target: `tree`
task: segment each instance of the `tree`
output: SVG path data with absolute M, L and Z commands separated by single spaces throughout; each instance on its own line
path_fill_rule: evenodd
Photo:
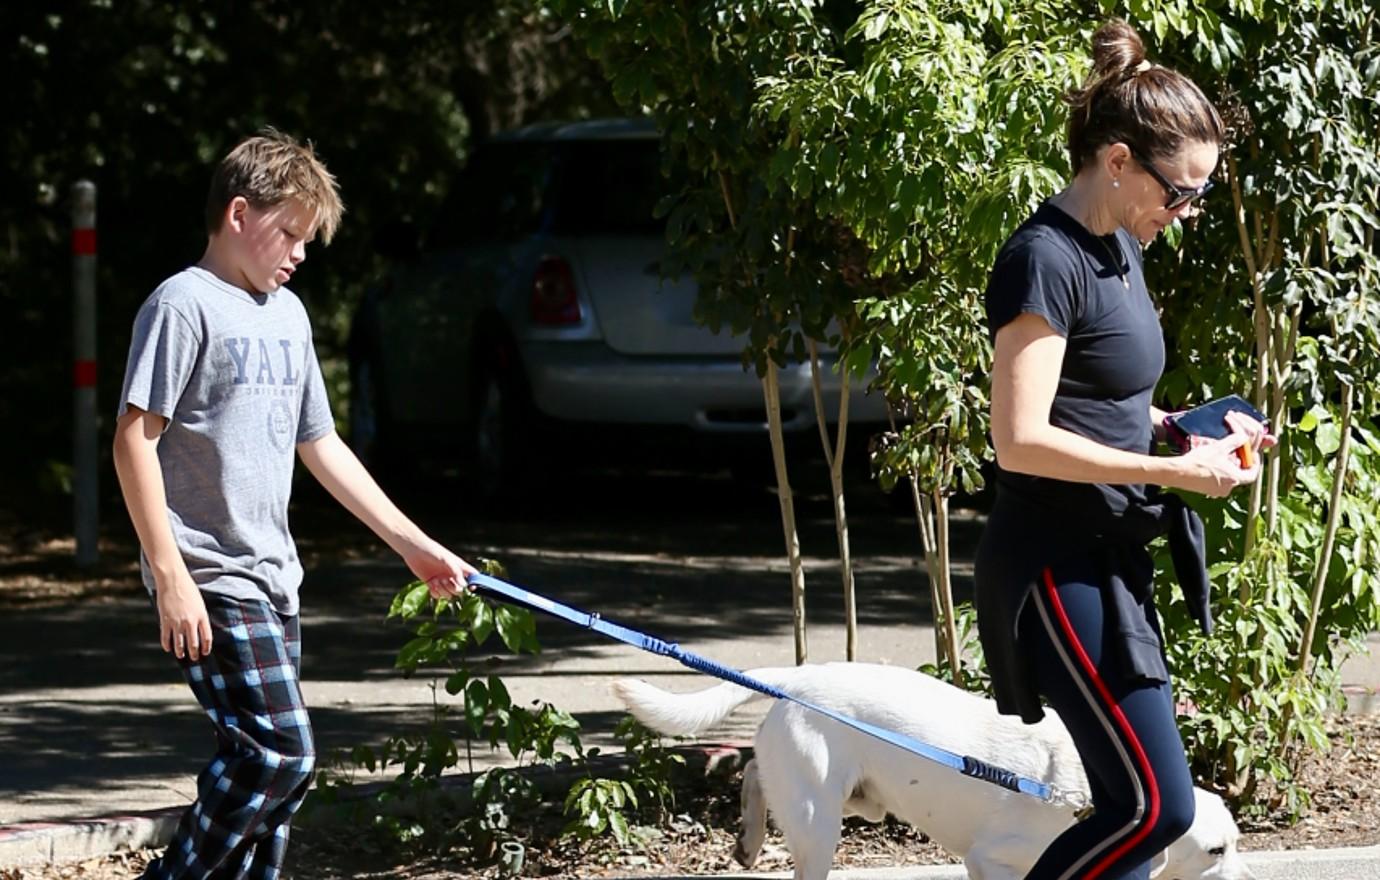
M 617 98 L 630 112 L 648 112 L 658 121 L 672 192 L 657 209 L 667 215 L 671 257 L 662 264 L 666 275 L 690 274 L 700 283 L 696 317 L 716 332 L 726 328 L 746 339 L 744 358 L 762 380 L 791 576 L 796 662 L 807 659 L 805 584 L 781 424 L 778 370 L 791 361 L 810 361 L 818 383 L 818 343 L 835 344 L 847 339 L 857 325 L 851 293 L 837 269 L 840 258 L 838 225 L 820 216 L 803 177 L 786 186 L 777 150 L 794 136 L 788 130 L 753 117 L 750 111 L 759 79 L 791 65 L 794 59 L 824 56 L 836 50 L 839 32 L 828 7 L 810 1 L 716 0 L 709 2 L 621 2 L 617 0 L 565 0 L 556 4 L 610 78 Z M 849 619 L 849 657 L 855 649 L 855 622 L 842 479 L 847 410 L 841 406 L 836 439 L 831 442 L 821 418 L 821 436 L 830 468 Z
M 948 500 L 961 485 L 970 491 L 981 485 L 980 463 L 988 455 L 987 398 L 982 380 L 991 354 L 982 318 L 981 296 L 988 269 L 1005 235 L 1059 180 L 1057 96 L 1083 66 L 1067 34 L 1048 27 L 1052 4 L 1030 4 L 1020 16 L 997 17 L 988 2 L 933 4 L 887 0 L 867 4 L 847 34 L 847 50 L 841 57 L 801 59 L 764 82 L 759 114 L 784 121 L 791 134 L 775 159 L 799 197 L 814 191 L 817 210 L 857 238 L 865 255 L 850 286 L 855 293 L 860 326 L 849 338 L 848 359 L 856 365 L 879 361 L 879 386 L 905 424 L 890 437 L 875 461 L 884 486 L 908 479 L 911 485 L 935 610 L 937 655 L 960 684 L 964 673 L 953 599 L 948 534 Z
M 858 308 L 841 338 L 848 364 L 880 361 L 880 385 L 905 419 L 878 459 L 884 481 L 912 480 L 941 622 L 955 617 L 946 607 L 945 499 L 959 486 L 976 487 L 979 462 L 988 458 L 985 375 L 990 360 L 978 300 L 996 248 L 1039 200 L 1057 190 L 1066 176 L 1059 95 L 1082 79 L 1091 32 L 1107 15 L 1123 15 L 1145 35 L 1152 58 L 1190 74 L 1225 109 L 1234 129 L 1219 174 L 1223 185 L 1201 219 L 1152 245 L 1147 264 L 1166 330 L 1170 360 L 1156 403 L 1174 409 L 1233 391 L 1251 393 L 1285 439 L 1250 498 L 1193 502 L 1208 519 L 1214 576 L 1229 592 L 1215 603 L 1220 624 L 1211 638 L 1194 634 L 1178 597 L 1164 591 L 1171 666 L 1197 712 L 1181 719 L 1197 772 L 1245 803 L 1257 798 L 1268 780 L 1295 804 L 1289 769 L 1300 745 L 1322 746 L 1321 713 L 1336 698 L 1339 663 L 1380 621 L 1380 545 L 1372 500 L 1380 486 L 1380 435 L 1375 431 L 1376 307 L 1380 64 L 1374 7 L 1356 0 L 1136 0 L 1132 2 L 1057 0 L 1019 4 L 879 0 L 856 7 L 808 4 L 705 3 L 703 19 L 659 18 L 638 5 L 621 39 L 603 29 L 594 49 L 626 94 L 670 123 L 668 166 L 699 175 L 671 220 L 679 241 L 700 247 L 698 264 L 720 269 L 704 317 L 754 329 L 755 352 L 772 352 L 786 306 L 755 325 L 783 279 L 825 286 L 836 272 Z M 645 49 L 693 19 L 710 52 L 664 58 L 691 84 L 728 58 L 754 61 L 755 89 L 739 74 L 725 90 L 649 77 Z M 579 4 L 583 15 L 613 20 L 633 3 Z M 743 181 L 761 178 L 774 203 L 743 202 Z M 958 674 L 963 659 L 951 624 L 940 653 Z M 718 236 L 713 209 L 753 218 Z M 837 18 L 824 40 L 812 23 L 822 7 Z M 733 114 L 751 100 L 752 125 Z
M 1223 160 L 1222 183 L 1225 189 L 1174 255 L 1160 255 L 1154 286 L 1172 292 L 1163 303 L 1177 365 L 1166 381 L 1166 404 L 1172 406 L 1243 388 L 1270 417 L 1283 442 L 1247 500 L 1197 504 L 1207 514 L 1211 543 L 1221 550 L 1212 574 L 1227 585 L 1229 601 L 1218 602 L 1219 626 L 1213 638 L 1190 637 L 1169 644 L 1174 665 L 1191 670 L 1184 689 L 1200 711 L 1183 721 L 1187 740 L 1199 770 L 1245 802 L 1260 796 L 1261 782 L 1277 782 L 1292 808 L 1306 795 L 1288 783 L 1301 746 L 1324 746 L 1321 716 L 1338 698 L 1339 665 L 1380 622 L 1375 497 L 1380 469 L 1375 428 L 1377 355 L 1376 228 L 1380 223 L 1380 68 L 1374 5 L 1354 2 L 1245 4 L 1148 5 L 1140 22 L 1159 36 L 1162 52 L 1216 94 L 1232 119 L 1234 144 Z

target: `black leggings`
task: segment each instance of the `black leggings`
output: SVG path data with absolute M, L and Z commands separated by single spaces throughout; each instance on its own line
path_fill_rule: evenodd
M 1039 691 L 1059 715 L 1071 735 L 1087 771 L 1095 813 L 1071 827 L 1053 841 L 1026 876 L 1027 880 L 1147 880 L 1152 858 L 1188 830 L 1194 817 L 1194 791 L 1179 733 L 1169 684 L 1142 680 L 1129 682 L 1117 671 L 1116 632 L 1105 616 L 1100 569 L 1093 561 L 1076 561 L 1045 570 L 1020 617 L 1020 637 L 1035 665 Z

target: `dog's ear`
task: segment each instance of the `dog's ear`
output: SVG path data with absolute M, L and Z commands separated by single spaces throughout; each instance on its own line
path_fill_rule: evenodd
M 1152 880 L 1158 876 L 1164 871 L 1168 864 L 1169 858 L 1167 848 L 1156 854 L 1151 860 L 1151 868 L 1149 876 Z

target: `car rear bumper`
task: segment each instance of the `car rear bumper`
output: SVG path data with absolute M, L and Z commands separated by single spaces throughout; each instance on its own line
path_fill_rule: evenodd
M 573 421 L 625 424 L 678 425 L 705 432 L 762 432 L 767 429 L 762 384 L 753 371 L 745 370 L 737 358 L 705 357 L 652 357 L 620 355 L 601 343 L 528 343 L 522 349 L 535 408 L 548 417 Z M 807 430 L 816 425 L 809 363 L 792 365 L 779 372 L 784 431 Z M 865 382 L 855 382 L 850 397 L 850 421 L 873 423 L 886 421 L 885 403 L 880 394 L 864 395 Z M 833 370 L 833 357 L 822 358 L 822 388 L 825 410 L 831 421 L 836 417 L 841 380 Z

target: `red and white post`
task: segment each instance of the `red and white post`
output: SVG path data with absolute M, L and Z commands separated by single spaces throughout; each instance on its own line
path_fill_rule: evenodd
M 99 513 L 98 508 L 98 425 L 96 403 L 97 358 L 96 307 L 97 254 L 96 237 L 96 186 L 92 181 L 77 181 L 72 190 L 72 247 L 74 303 L 74 473 L 73 486 L 76 550 L 76 562 L 80 565 L 92 565 L 98 560 Z

